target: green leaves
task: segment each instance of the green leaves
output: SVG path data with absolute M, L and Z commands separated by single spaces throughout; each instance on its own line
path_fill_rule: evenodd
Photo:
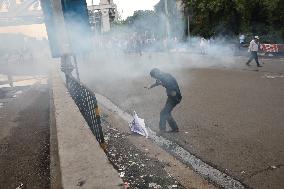
M 202 35 L 206 37 L 210 37 L 211 35 L 215 34 L 229 35 L 242 33 L 247 32 L 259 35 L 278 35 L 278 41 L 284 41 L 284 0 L 183 0 L 183 3 L 186 8 L 192 10 L 193 17 L 192 18 L 191 29 L 193 34 L 198 35 Z

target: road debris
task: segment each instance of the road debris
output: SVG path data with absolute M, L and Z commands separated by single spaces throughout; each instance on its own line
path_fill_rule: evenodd
M 139 134 L 146 137 L 147 138 L 148 138 L 148 134 L 145 124 L 144 119 L 139 118 L 136 112 L 134 110 L 133 115 L 133 121 L 130 122 L 129 125 L 131 132 Z
M 15 189 L 23 189 L 24 187 L 23 183 L 19 183 L 21 184 Z
M 125 173 L 126 172 L 120 172 L 120 176 L 121 178 L 124 177 Z
M 272 169 L 276 169 L 277 167 L 274 165 L 271 166 Z
M 130 188 L 129 183 L 128 182 L 124 182 L 124 189 L 126 189 Z
M 102 115 L 102 123 L 105 135 L 106 141 L 108 148 L 106 153 L 110 161 L 116 170 L 118 170 L 120 176 L 124 182 L 124 188 L 140 189 L 151 188 L 174 188 L 176 187 L 171 187 L 176 185 L 178 189 L 184 189 L 184 187 L 176 181 L 174 177 L 169 177 L 167 173 L 164 168 L 166 165 L 158 160 L 153 158 L 149 158 L 144 150 L 140 151 L 135 145 L 131 144 L 129 140 L 127 139 L 128 133 L 122 133 L 115 128 L 112 127 L 104 118 Z
M 266 74 L 261 78 L 271 79 L 280 78 L 284 78 L 284 74 Z
M 149 183 L 149 188 L 155 188 L 156 189 L 161 188 L 161 186 L 155 183 Z

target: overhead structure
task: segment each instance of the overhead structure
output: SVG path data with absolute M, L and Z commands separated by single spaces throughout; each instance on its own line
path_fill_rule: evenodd
M 90 27 L 86 1 L 82 0 L 41 0 L 41 2 L 44 14 L 46 29 L 47 27 L 47 32 L 53 57 L 60 57 L 73 54 L 79 55 L 80 54 L 89 52 L 91 48 L 91 29 Z
M 115 21 L 118 17 L 117 7 L 116 4 L 114 4 L 113 0 L 100 0 L 100 1 L 99 5 L 94 5 L 88 6 L 88 8 L 90 16 L 90 22 L 92 26 L 95 30 L 98 28 L 99 28 L 100 32 L 103 33 L 109 32 L 111 27 L 111 22 Z
M 28 24 L 43 23 L 43 15 L 40 4 L 40 0 L 0 0 L 0 26 L 22 25 Z

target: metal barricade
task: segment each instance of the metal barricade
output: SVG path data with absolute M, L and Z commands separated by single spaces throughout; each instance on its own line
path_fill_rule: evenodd
M 88 124 L 92 132 L 96 137 L 97 141 L 101 144 L 102 148 L 105 144 L 104 137 L 102 130 L 100 115 L 99 109 L 97 104 L 97 100 L 94 93 L 71 75 L 70 74 L 66 74 L 67 87 L 71 96 L 75 102 L 84 118 Z

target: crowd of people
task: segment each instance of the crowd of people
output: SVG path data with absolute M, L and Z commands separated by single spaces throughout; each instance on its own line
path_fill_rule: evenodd
M 229 39 L 222 37 L 211 38 L 207 39 L 203 37 L 191 37 L 190 39 L 186 40 L 176 37 L 167 38 L 157 37 L 153 34 L 147 33 L 137 33 L 133 32 L 125 35 L 111 35 L 99 36 L 94 39 L 96 48 L 100 47 L 102 51 L 110 52 L 116 54 L 116 53 L 135 54 L 141 55 L 147 52 L 186 52 L 195 53 L 203 55 L 218 55 L 224 53 L 228 55 L 241 55 L 246 56 L 248 55 L 257 62 L 257 54 L 254 46 L 252 49 L 250 46 L 249 54 L 246 52 L 252 42 L 250 41 L 249 37 L 246 37 L 243 33 L 234 39 L 231 38 Z M 252 41 L 257 41 L 258 45 L 257 52 L 261 50 L 260 48 L 259 39 L 253 38 Z M 258 67 L 260 65 L 257 63 Z
M 142 34 L 136 33 L 131 33 L 127 35 L 105 36 L 94 37 L 94 43 L 95 47 L 116 53 L 117 52 L 122 52 L 128 54 L 136 53 L 142 55 L 142 52 L 157 52 L 168 51 L 168 50 L 176 47 L 180 42 L 177 37 L 173 37 L 168 39 L 166 38 L 159 38 L 157 37 L 153 34 L 147 34 L 146 32 Z

